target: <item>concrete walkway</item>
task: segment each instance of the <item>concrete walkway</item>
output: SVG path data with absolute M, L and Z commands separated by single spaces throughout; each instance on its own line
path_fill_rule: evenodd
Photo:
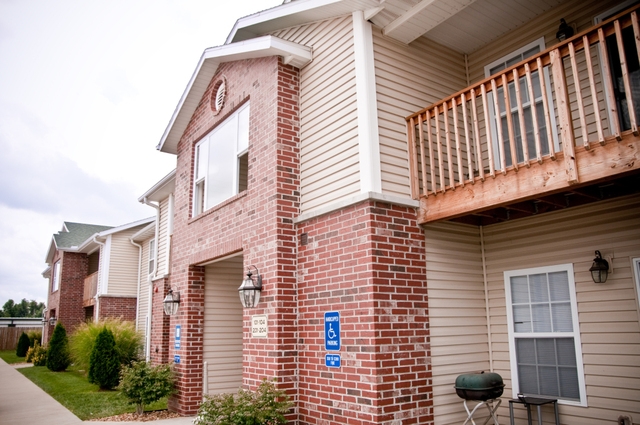
M 89 424 L 96 425 L 100 424 L 137 425 L 145 424 L 156 425 L 193 425 L 193 417 L 184 417 L 146 422 L 103 422 L 83 421 L 69 411 L 62 405 L 21 374 L 12 366 L 7 364 L 4 360 L 0 359 L 0 425 L 40 425 L 44 424 L 67 425 L 85 425 Z

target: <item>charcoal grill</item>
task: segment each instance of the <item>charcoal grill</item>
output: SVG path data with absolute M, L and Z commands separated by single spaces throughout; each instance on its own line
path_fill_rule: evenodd
M 495 425 L 499 425 L 495 413 L 501 402 L 499 397 L 503 394 L 504 384 L 501 376 L 496 373 L 486 373 L 484 372 L 459 375 L 456 379 L 454 387 L 458 396 L 464 400 L 463 403 L 468 416 L 464 423 L 466 425 L 469 421 L 474 425 L 476 425 L 473 416 L 480 406 L 486 406 L 490 414 L 482 425 L 486 425 L 492 418 Z M 479 403 L 470 411 L 467 401 L 475 401 Z

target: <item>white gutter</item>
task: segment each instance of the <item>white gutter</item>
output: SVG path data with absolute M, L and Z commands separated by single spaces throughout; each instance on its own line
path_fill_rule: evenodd
M 93 236 L 93 241 L 100 246 L 99 263 L 98 283 L 95 298 L 95 307 L 93 320 L 95 322 L 99 314 L 99 302 L 100 304 L 98 293 L 101 292 L 97 289 L 100 288 L 101 290 L 101 284 L 102 276 L 104 271 L 101 266 L 104 260 L 103 249 L 102 249 L 106 244 L 97 240 L 97 235 Z
M 134 242 L 133 238 L 129 238 L 131 244 L 139 248 L 139 252 L 137 288 L 136 309 L 136 329 L 139 325 L 140 303 L 141 277 L 142 265 L 142 258 L 143 246 L 135 242 Z M 149 358 L 150 333 L 147 327 L 147 321 L 145 317 L 145 357 L 148 362 Z M 149 298 L 149 304 L 151 301 Z
M 152 207 L 152 208 L 156 209 L 155 231 L 154 240 L 155 238 L 154 251 L 155 257 L 154 265 L 154 269 L 152 274 L 153 278 L 157 277 L 158 263 L 159 258 L 158 257 L 159 235 L 160 208 L 160 206 L 153 203 L 149 202 L 147 197 L 143 197 L 142 203 Z

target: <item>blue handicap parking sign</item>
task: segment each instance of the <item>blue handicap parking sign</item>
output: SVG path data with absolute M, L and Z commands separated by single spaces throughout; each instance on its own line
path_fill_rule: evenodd
M 340 317 L 339 312 L 325 312 L 324 318 L 325 332 L 325 350 L 331 351 L 335 351 L 340 350 L 341 343 L 340 338 Z

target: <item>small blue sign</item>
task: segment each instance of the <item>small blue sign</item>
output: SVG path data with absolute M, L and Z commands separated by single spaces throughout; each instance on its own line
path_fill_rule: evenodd
M 176 325 L 175 332 L 175 341 L 174 348 L 176 349 L 180 349 L 181 345 L 181 325 Z
M 174 363 L 176 364 L 180 364 L 180 355 L 174 355 Z
M 340 317 L 339 312 L 325 312 L 324 318 L 325 334 L 325 350 L 332 351 L 336 351 L 340 350 L 341 343 L 340 338 Z
M 336 368 L 340 368 L 341 366 L 341 356 L 338 354 L 326 354 L 325 357 L 325 365 L 328 367 Z

